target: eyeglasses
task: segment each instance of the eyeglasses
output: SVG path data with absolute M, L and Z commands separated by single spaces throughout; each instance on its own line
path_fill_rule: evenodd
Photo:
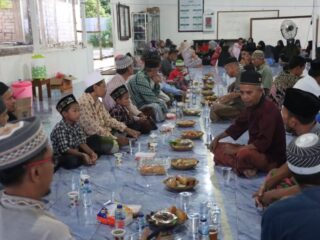
M 53 158 L 51 157 L 50 157 L 40 160 L 29 163 L 25 165 L 26 168 L 30 168 L 35 166 L 40 165 L 47 162 L 53 162 Z

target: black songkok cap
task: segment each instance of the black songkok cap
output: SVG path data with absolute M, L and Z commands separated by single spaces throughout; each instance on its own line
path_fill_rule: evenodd
M 77 103 L 77 101 L 73 94 L 69 94 L 71 95 L 68 95 L 59 100 L 59 101 L 56 106 L 57 111 L 61 113 L 62 113 L 63 110 L 68 106 L 73 103 Z
M 234 63 L 238 63 L 237 59 L 234 57 L 229 57 L 225 62 L 224 66 L 228 65 L 226 64 Z
M 3 96 L 4 94 L 9 88 L 5 83 L 1 82 L 0 83 L 0 96 Z
M 299 89 L 293 88 L 287 88 L 283 104 L 292 114 L 303 117 L 307 118 L 315 116 L 319 112 L 320 108 L 320 98 L 311 93 Z
M 254 85 L 261 86 L 262 82 L 262 75 L 257 72 L 253 70 L 248 70 L 241 73 L 240 84 L 250 85 Z
M 114 90 L 113 89 L 112 93 L 109 95 L 115 100 L 119 98 L 124 94 L 128 92 L 128 90 L 125 85 L 122 85 L 120 86 Z

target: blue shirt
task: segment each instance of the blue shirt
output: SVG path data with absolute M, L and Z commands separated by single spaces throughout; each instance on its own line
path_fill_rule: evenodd
M 160 83 L 161 89 L 162 91 L 166 93 L 173 94 L 175 96 L 180 96 L 182 95 L 182 91 L 176 88 L 176 87 L 169 84 L 163 81 Z
M 283 200 L 281 200 L 273 204 L 267 209 L 262 218 L 262 227 L 261 240 L 313 240 L 320 239 L 320 186 L 314 186 L 303 189 L 301 193 Z

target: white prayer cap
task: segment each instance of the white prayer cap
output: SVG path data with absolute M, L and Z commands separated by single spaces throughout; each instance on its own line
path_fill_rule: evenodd
M 89 87 L 103 80 L 104 80 L 104 78 L 99 71 L 95 71 L 91 73 L 90 73 L 85 80 L 86 87 Z

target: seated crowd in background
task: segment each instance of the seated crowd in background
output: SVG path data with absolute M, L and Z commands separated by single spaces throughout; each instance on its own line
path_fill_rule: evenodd
M 113 154 L 129 143 L 129 138 L 136 138 L 158 128 L 156 124 L 164 121 L 169 108 L 174 100 L 181 101 L 189 88 L 191 80 L 187 68 L 196 68 L 206 64 L 222 66 L 230 78 L 234 78 L 234 82 L 228 86 L 228 93 L 211 104 L 210 118 L 214 123 L 223 120 L 234 120 L 226 130 L 215 137 L 210 146 L 216 165 L 230 166 L 240 176 L 251 178 L 259 172 L 267 173 L 265 181 L 253 196 L 257 205 L 268 208 L 262 219 L 262 239 L 311 239 L 320 218 L 316 202 L 320 201 L 319 152 L 320 142 L 319 138 L 320 132 L 316 117 L 320 110 L 320 60 L 313 60 L 306 76 L 302 77 L 307 61 L 301 54 L 308 56 L 311 49 L 302 50 L 299 41 L 288 41 L 286 46 L 280 40 L 274 48 L 260 41 L 256 45 L 252 38 L 247 40 L 240 38 L 230 46 L 223 40 L 209 42 L 207 47 L 193 47 L 187 41 L 183 41 L 178 49 L 170 39 L 158 42 L 152 41 L 142 56 L 143 68 L 134 75 L 133 70 L 133 59 L 128 55 L 115 56 L 116 74 L 107 84 L 100 72 L 93 72 L 86 78 L 84 91 L 78 100 L 71 94 L 60 99 L 55 107 L 61 116 L 61 120 L 53 128 L 50 136 L 54 153 L 48 146 L 48 141 L 37 117 L 18 121 L 14 114 L 15 102 L 11 89 L 0 81 L 0 182 L 5 187 L 5 191 L 0 193 L 0 217 L 13 219 L 0 234 L 3 239 L 19 238 L 22 232 L 29 232 L 31 239 L 41 239 L 49 231 L 53 239 L 72 239 L 68 228 L 45 211 L 41 198 L 48 193 L 53 172 L 59 168 L 72 169 L 84 165 L 94 165 L 101 155 Z M 244 145 L 222 142 L 223 138 L 230 137 L 236 140 L 247 131 L 249 135 L 248 143 Z M 269 64 L 277 61 L 284 69 L 274 79 Z M 16 200 L 31 203 L 26 205 L 24 214 L 13 204 Z M 287 146 L 286 141 L 285 130 L 293 134 L 294 138 Z M 36 139 L 38 144 L 32 149 L 28 147 L 29 139 Z M 13 154 L 16 149 L 16 144 L 25 151 L 25 155 Z M 30 224 L 38 215 L 42 219 L 31 229 Z M 307 140 L 301 140 L 304 135 L 309 134 Z M 311 141 L 306 148 L 303 141 Z M 280 201 L 283 197 L 294 196 L 294 197 Z M 13 231 L 20 225 L 19 231 Z M 207 54 L 199 54 L 202 50 Z

